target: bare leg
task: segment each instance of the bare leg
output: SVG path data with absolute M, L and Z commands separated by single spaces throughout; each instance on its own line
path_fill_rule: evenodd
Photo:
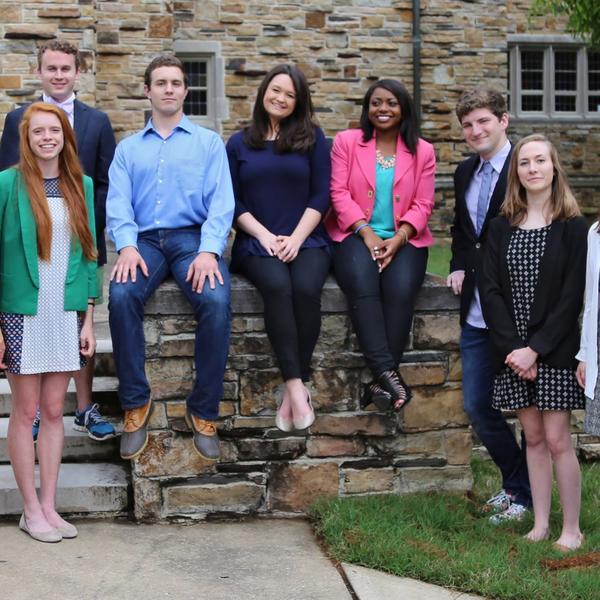
M 47 373 L 42 375 L 41 386 L 41 402 L 40 406 L 42 415 L 38 445 L 38 456 L 40 467 L 40 503 L 47 521 L 54 527 L 62 527 L 65 523 L 55 511 L 55 500 L 58 477 L 62 455 L 64 437 L 63 418 L 64 399 L 69 381 L 72 375 L 71 371 L 63 373 Z
M 87 365 L 72 374 L 75 382 L 77 399 L 77 408 L 78 412 L 81 412 L 92 405 L 92 387 L 94 372 L 95 357 L 93 356 L 87 359 Z
M 556 543 L 569 549 L 576 549 L 582 544 L 582 535 L 579 524 L 581 497 L 581 476 L 580 467 L 571 441 L 570 430 L 570 411 L 548 411 L 543 414 L 547 443 L 555 466 L 556 476 L 563 513 L 563 524 L 561 534 Z
M 517 414 L 523 428 L 527 444 L 527 460 L 534 512 L 534 528 L 526 534 L 526 538 L 532 541 L 539 541 L 547 538 L 549 534 L 549 519 L 551 502 L 552 472 L 551 456 L 547 444 L 542 413 L 535 407 L 531 406 L 525 409 L 518 410 Z
M 41 532 L 51 531 L 52 526 L 47 520 L 43 512 L 36 491 L 34 474 L 35 460 L 35 452 L 31 433 L 31 429 L 40 397 L 41 381 L 41 375 L 18 375 L 7 373 L 12 395 L 11 411 L 8 430 L 8 450 L 15 479 L 23 500 L 25 518 L 30 531 Z

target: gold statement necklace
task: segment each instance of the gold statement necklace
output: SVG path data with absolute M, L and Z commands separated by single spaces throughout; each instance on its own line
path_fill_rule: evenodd
M 384 157 L 379 149 L 376 149 L 376 161 L 381 167 L 385 169 L 389 169 L 395 167 L 396 154 L 389 157 Z

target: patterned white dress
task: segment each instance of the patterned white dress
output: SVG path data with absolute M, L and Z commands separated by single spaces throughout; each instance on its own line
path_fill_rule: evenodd
M 515 410 L 534 405 L 540 410 L 570 410 L 584 408 L 585 400 L 582 390 L 577 383 L 574 369 L 554 368 L 541 361 L 538 364 L 538 375 L 534 381 L 526 381 L 520 378 L 507 366 L 495 377 L 493 397 L 493 407 L 498 409 Z M 514 312 L 517 330 L 525 344 L 527 340 L 527 327 L 539 274 L 539 270 L 550 226 L 528 230 L 516 228 L 511 236 L 506 258 L 509 272 Z
M 6 346 L 5 358 L 9 372 L 17 374 L 34 374 L 52 372 L 74 371 L 80 369 L 84 362 L 79 350 L 79 335 L 81 320 L 77 311 L 64 311 L 64 295 L 71 243 L 71 231 L 67 209 L 58 187 L 58 179 L 45 179 L 44 184 L 52 221 L 52 236 L 50 261 L 38 260 L 39 280 L 38 306 L 36 315 L 25 315 L 9 313 L 0 313 L 0 323 Z

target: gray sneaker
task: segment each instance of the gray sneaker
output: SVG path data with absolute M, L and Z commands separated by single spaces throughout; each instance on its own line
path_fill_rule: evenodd
M 152 410 L 152 403 L 150 399 L 146 404 L 138 408 L 125 411 L 123 432 L 121 437 L 120 448 L 120 454 L 123 459 L 133 459 L 140 455 L 146 447 L 148 440 L 147 426 Z
M 489 522 L 495 525 L 498 525 L 510 521 L 522 521 L 529 512 L 529 510 L 526 506 L 516 503 L 511 503 L 507 509 L 503 511 L 493 515 L 489 518 Z
M 200 456 L 206 460 L 218 460 L 220 456 L 219 440 L 215 422 L 202 419 L 193 415 L 187 409 L 185 418 L 188 425 L 193 433 L 193 442 L 195 450 Z

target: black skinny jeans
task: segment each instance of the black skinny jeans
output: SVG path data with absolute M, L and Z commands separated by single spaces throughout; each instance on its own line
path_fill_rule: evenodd
M 330 267 L 330 255 L 324 248 L 309 248 L 301 250 L 291 263 L 284 263 L 275 257 L 249 256 L 241 262 L 241 271 L 256 287 L 263 297 L 265 327 L 270 341 L 277 358 L 284 381 L 295 378 L 301 378 L 304 382 L 310 379 L 310 362 L 319 335 L 321 323 L 321 292 Z
M 336 245 L 333 259 L 336 278 L 347 298 L 351 320 L 367 364 L 375 378 L 385 371 L 397 368 L 408 340 L 417 294 L 424 280 L 428 254 L 427 248 L 417 248 L 409 243 L 400 248 L 388 266 L 380 274 L 376 263 L 372 258 L 369 250 L 360 237 L 353 234 Z

